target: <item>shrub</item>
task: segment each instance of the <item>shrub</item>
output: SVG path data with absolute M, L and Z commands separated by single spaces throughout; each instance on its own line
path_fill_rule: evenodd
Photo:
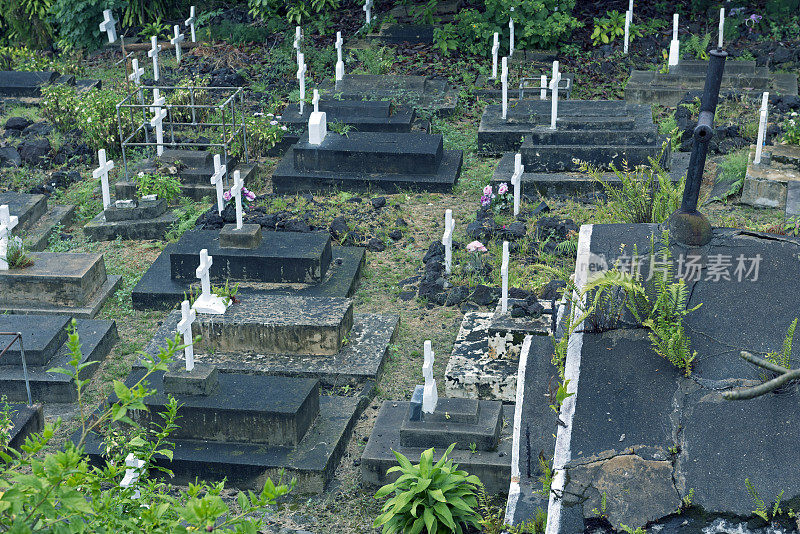
M 420 463 L 414 466 L 403 454 L 392 451 L 400 464 L 389 469 L 387 473 L 400 472 L 400 477 L 394 482 L 380 488 L 374 498 L 381 499 L 390 496 L 382 508 L 383 513 L 374 521 L 373 528 L 381 527 L 384 534 L 415 532 L 422 532 L 425 528 L 429 534 L 462 533 L 464 526 L 469 525 L 478 528 L 481 518 L 477 511 L 478 506 L 476 492 L 481 483 L 478 477 L 456 469 L 457 465 L 447 458 L 456 445 L 452 444 L 437 463 L 433 463 L 434 448 L 428 449 L 421 454 Z
M 279 124 L 272 114 L 268 114 L 261 116 L 246 117 L 245 121 L 247 132 L 247 144 L 248 152 L 251 157 L 256 157 L 265 156 L 275 145 L 281 141 L 287 129 L 285 125 Z M 231 152 L 235 155 L 239 155 L 241 148 L 238 141 L 234 141 Z
M 0 0 L 0 28 L 4 29 L 5 36 L 12 41 L 20 43 L 32 48 L 41 49 L 46 48 L 51 44 L 53 31 L 52 27 L 48 19 L 52 0 Z
M 137 178 L 137 190 L 140 197 L 156 194 L 159 199 L 164 199 L 167 203 L 171 203 L 181 195 L 181 182 L 177 177 L 158 174 L 154 174 L 140 173 Z
M 103 20 L 102 14 L 104 9 L 112 9 L 115 14 L 119 12 L 119 8 L 125 4 L 125 0 L 54 0 L 50 11 L 52 20 L 57 22 L 57 45 L 63 50 L 81 49 L 91 51 L 101 47 L 107 40 L 105 33 L 100 31 L 98 22 Z
M 727 155 L 720 165 L 719 181 L 731 183 L 728 191 L 722 195 L 723 199 L 741 192 L 745 178 L 749 159 L 749 149 L 745 149 Z
M 797 111 L 793 111 L 783 125 L 784 130 L 785 130 L 782 138 L 783 142 L 789 144 L 800 145 L 800 118 Z
M 34 261 L 29 255 L 23 241 L 20 237 L 16 236 L 8 240 L 6 255 L 5 260 L 11 269 L 19 269 L 28 267 L 33 265 Z

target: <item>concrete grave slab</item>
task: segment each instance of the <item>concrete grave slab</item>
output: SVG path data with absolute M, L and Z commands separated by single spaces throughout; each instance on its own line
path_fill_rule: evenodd
M 742 191 L 741 203 L 761 208 L 773 208 L 797 210 L 797 206 L 795 198 L 790 206 L 787 202 L 787 197 L 790 184 L 800 184 L 800 147 L 788 145 L 775 145 L 763 147 L 761 163 L 757 165 L 754 163 L 755 147 L 751 147 L 745 179 Z
M 10 404 L 11 419 L 12 425 L 9 437 L 8 448 L 17 449 L 24 443 L 26 438 L 31 434 L 39 432 L 44 429 L 44 422 L 43 407 L 40 403 L 29 406 L 26 404 Z
M 408 105 L 416 109 L 426 109 L 434 112 L 439 116 L 448 116 L 455 112 L 458 102 L 458 89 L 449 85 L 446 79 L 412 75 L 377 75 L 345 74 L 342 80 L 336 81 L 335 85 L 323 82 L 320 86 L 320 90 L 333 93 L 343 100 L 387 100 Z
M 41 96 L 41 87 L 50 83 L 54 83 L 59 76 L 59 73 L 52 71 L 0 71 L 0 96 L 7 97 L 32 97 L 36 98 Z
M 178 220 L 176 215 L 167 209 L 166 202 L 162 199 L 152 201 L 139 200 L 137 206 L 121 208 L 113 205 L 100 213 L 84 226 L 84 232 L 92 241 L 102 241 L 113 240 L 119 237 L 124 240 L 162 240 Z
M 66 205 L 48 206 L 46 195 L 21 193 L 12 191 L 0 192 L 0 205 L 9 205 L 10 215 L 19 217 L 19 225 L 15 231 L 16 235 L 22 236 L 28 251 L 41 251 L 45 249 L 56 227 L 68 225 L 74 218 L 75 209 L 73 205 Z
M 77 401 L 74 380 L 69 376 L 48 371 L 54 368 L 67 368 L 71 357 L 66 345 L 66 333 L 64 329 L 72 318 L 67 316 L 17 315 L 0 315 L 0 331 L 22 332 L 26 352 L 27 368 L 32 398 L 39 402 L 73 402 Z M 115 321 L 83 319 L 77 321 L 77 329 L 81 342 L 83 358 L 80 363 L 97 362 L 83 369 L 80 375 L 81 380 L 91 377 L 99 363 L 105 359 L 118 339 Z M 28 401 L 22 365 L 17 344 L 13 350 L 6 353 L 0 360 L 0 389 L 11 401 Z

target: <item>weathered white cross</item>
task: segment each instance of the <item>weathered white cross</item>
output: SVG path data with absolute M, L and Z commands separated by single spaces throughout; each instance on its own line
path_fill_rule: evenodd
M 217 314 L 224 314 L 227 308 L 227 305 L 223 298 L 212 293 L 210 279 L 210 269 L 213 264 L 213 257 L 208 255 L 207 249 L 200 250 L 200 263 L 196 271 L 196 277 L 200 279 L 201 283 L 201 294 L 192 306 L 193 310 L 200 313 Z
M 500 44 L 499 41 L 499 33 L 495 31 L 493 38 L 493 43 L 491 51 L 492 55 L 492 79 L 497 79 L 498 73 L 498 57 Z
M 319 104 L 320 96 L 318 91 L 319 90 L 315 88 L 313 91 L 313 95 L 312 99 L 313 109 L 314 112 L 319 112 Z
M 372 17 L 371 16 L 371 12 L 373 5 L 373 0 L 366 0 L 364 5 L 362 9 L 365 13 L 366 17 L 366 23 L 367 25 L 371 24 Z
M 192 42 L 197 42 L 196 39 L 195 25 L 196 19 L 196 10 L 193 4 L 190 8 L 190 14 L 189 18 L 185 20 L 185 26 L 189 26 L 190 30 L 191 38 Z
M 547 84 L 547 76 L 543 74 L 540 78 L 540 100 L 546 100 L 547 96 L 548 85 Z
M 720 17 L 718 31 L 718 49 L 722 50 L 723 48 L 724 27 L 725 21 L 725 9 L 723 6 L 720 10 Z
M 507 118 L 508 96 L 508 57 L 502 57 L 501 74 L 502 96 L 502 108 L 501 113 L 504 120 Z
M 758 135 L 756 145 L 756 149 L 753 163 L 757 165 L 761 163 L 763 144 L 764 146 L 766 132 L 767 122 L 768 106 L 769 92 L 763 92 L 762 97 L 762 101 L 760 110 Z
M 559 61 L 553 61 L 553 72 L 550 87 L 552 91 L 551 106 L 551 122 L 550 129 L 556 130 L 556 124 L 558 108 L 558 89 L 561 79 L 561 74 L 559 71 Z
M 18 225 L 18 216 L 10 216 L 10 211 L 8 205 L 2 205 L 0 208 L 0 270 L 8 270 L 9 266 L 6 259 L 7 257 L 8 243 L 11 231 Z
M 299 68 L 301 62 L 301 46 L 303 37 L 302 30 L 300 26 L 296 26 L 295 35 L 293 43 L 293 47 L 296 51 L 297 63 Z
M 343 45 L 343 40 L 340 31 L 337 31 L 335 45 L 337 53 L 337 62 L 335 68 L 335 80 L 338 81 L 343 79 L 344 73 L 344 67 L 342 47 Z
M 170 39 L 170 43 L 174 45 L 175 49 L 177 63 L 180 64 L 181 58 L 181 43 L 185 41 L 185 37 L 180 31 L 178 25 L 174 25 L 174 38 Z
M 105 149 L 100 149 L 98 152 L 98 157 L 99 167 L 93 171 L 93 179 L 101 179 L 101 187 L 103 202 L 103 208 L 108 209 L 111 205 L 109 184 L 108 179 L 108 172 L 114 168 L 114 160 L 106 160 L 106 153 Z
M 138 459 L 133 453 L 129 453 L 125 460 L 125 464 L 127 468 L 124 476 L 120 483 L 121 488 L 129 488 L 139 480 L 141 469 L 145 466 L 146 462 Z M 134 492 L 133 498 L 139 499 L 140 495 L 140 491 L 137 488 Z
M 223 188 L 223 178 L 227 171 L 226 165 L 221 165 L 221 158 L 219 154 L 215 154 L 213 159 L 214 163 L 214 172 L 211 178 L 211 184 L 215 186 L 216 190 L 217 204 L 219 214 L 221 215 L 224 209 Z
M 522 163 L 522 155 L 518 152 L 515 156 L 514 168 L 514 172 L 511 178 L 511 182 L 514 189 L 514 205 L 513 212 L 515 216 L 519 215 L 521 195 L 521 178 L 524 171 L 524 166 Z
M 161 156 L 164 150 L 163 143 L 163 121 L 167 114 L 166 110 L 159 106 L 155 106 L 156 103 L 154 102 L 155 107 L 150 109 L 155 109 L 154 116 L 150 121 L 151 127 L 155 128 L 156 134 L 157 156 Z
M 508 310 L 508 293 L 509 261 L 509 243 L 505 240 L 503 243 L 503 252 L 501 268 L 501 313 L 505 314 Z
M 445 213 L 445 227 L 441 242 L 444 246 L 445 250 L 445 270 L 446 274 L 450 274 L 452 269 L 452 241 L 455 224 L 452 214 L 452 210 L 447 209 Z
M 238 230 L 242 229 L 243 225 L 242 191 L 243 185 L 243 181 L 240 175 L 240 170 L 234 170 L 234 184 L 230 191 L 235 198 L 236 212 L 236 229 Z
M 159 45 L 157 40 L 157 36 L 151 36 L 151 47 L 147 54 L 148 56 L 152 58 L 154 75 L 154 80 L 159 82 L 159 75 L 158 54 L 161 49 L 161 45 Z
M 673 16 L 673 34 L 670 46 L 668 60 L 668 66 L 674 66 L 678 65 L 679 59 L 679 50 L 680 44 L 678 35 L 679 27 L 679 14 L 675 13 Z
M 141 84 L 141 77 L 144 73 L 144 68 L 139 66 L 138 59 L 134 58 L 131 63 L 132 65 L 132 72 L 129 76 L 129 79 L 134 82 L 135 85 L 138 86 Z
M 625 14 L 624 40 L 623 45 L 623 53 L 627 55 L 628 54 L 630 37 L 630 28 L 632 23 L 633 11 L 633 0 L 629 0 L 629 7 Z
M 307 70 L 306 64 L 304 60 L 304 53 L 298 53 L 298 68 L 296 76 L 299 82 L 299 87 L 300 91 L 299 96 L 299 104 L 300 114 L 302 115 L 304 111 L 305 89 L 305 78 Z
M 430 414 L 434 412 L 438 403 L 438 393 L 436 385 L 436 381 L 433 376 L 433 369 L 435 358 L 430 339 L 424 342 L 424 353 L 423 374 L 425 381 L 423 393 L 422 412 Z
M 510 35 L 509 40 L 509 56 L 513 56 L 515 49 L 515 35 L 514 20 L 510 17 L 508 26 L 509 26 Z M 513 12 L 513 7 L 512 10 Z
M 186 364 L 186 370 L 190 371 L 194 369 L 194 356 L 193 347 L 192 324 L 196 318 L 196 311 L 190 308 L 189 300 L 183 300 L 181 307 L 181 313 L 182 319 L 177 325 L 177 331 L 183 335 L 183 342 L 185 346 L 184 353 Z
M 113 43 L 117 40 L 116 27 L 116 22 L 113 17 L 112 10 L 107 9 L 103 11 L 104 20 L 99 24 L 99 28 L 101 32 L 106 32 L 108 37 L 109 43 Z

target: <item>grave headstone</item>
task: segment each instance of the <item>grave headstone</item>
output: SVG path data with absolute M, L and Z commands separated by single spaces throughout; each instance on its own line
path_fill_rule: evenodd
M 190 13 L 189 17 L 185 21 L 185 26 L 189 26 L 190 30 L 191 39 L 193 43 L 197 42 L 195 29 L 196 17 L 196 10 L 193 4 L 190 8 Z
M 303 53 L 298 53 L 298 67 L 296 77 L 299 83 L 299 101 L 300 113 L 302 114 L 304 109 L 305 101 L 305 89 L 306 91 L 305 79 L 307 70 L 307 66 L 305 62 Z
M 763 92 L 759 116 L 759 127 L 756 144 L 755 156 L 753 162 L 756 165 L 760 165 L 762 153 L 766 132 L 769 97 L 769 92 Z
M 302 64 L 301 55 L 301 48 L 303 36 L 301 26 L 296 26 L 295 30 L 295 34 L 293 42 L 293 47 L 295 50 L 297 62 L 298 70 Z
M 218 314 L 224 314 L 227 308 L 227 304 L 223 298 L 212 293 L 211 288 L 209 271 L 213 263 L 213 257 L 208 255 L 207 249 L 202 249 L 200 253 L 200 264 L 196 271 L 196 276 L 201 280 L 201 293 L 192 306 L 193 310 L 199 313 Z
M 497 79 L 498 75 L 498 57 L 500 44 L 499 41 L 499 33 L 495 32 L 493 35 L 493 42 L 491 50 L 492 58 L 492 75 L 491 79 Z
M 429 339 L 424 342 L 424 355 L 423 374 L 425 381 L 423 388 L 422 414 L 433 414 L 438 403 L 438 393 L 435 379 L 433 377 L 434 353 Z
M 514 33 L 515 29 L 513 17 L 510 17 L 508 25 L 509 29 L 509 57 L 514 55 L 515 47 L 515 37 Z M 511 9 L 513 12 L 513 7 Z
M 156 135 L 156 152 L 157 156 L 162 156 L 164 152 L 163 127 L 163 121 L 167 115 L 167 111 L 159 105 L 157 104 L 158 100 L 154 100 L 153 105 L 150 109 L 154 114 L 150 121 L 150 125 L 154 128 Z
M 327 118 L 325 112 L 316 111 L 311 113 L 309 120 L 308 133 L 309 144 L 313 146 L 319 146 L 327 136 Z
M 93 172 L 93 178 L 96 180 L 100 178 L 103 203 L 103 208 L 107 209 L 111 206 L 109 182 L 109 173 L 114 167 L 114 160 L 106 160 L 106 153 L 105 149 L 100 149 L 98 152 L 98 167 Z
M 174 25 L 174 37 L 170 39 L 170 43 L 174 46 L 175 50 L 176 58 L 177 63 L 180 64 L 181 58 L 181 43 L 185 41 L 185 36 L 180 31 L 179 25 Z
M 366 25 L 370 25 L 372 21 L 372 14 L 373 0 L 365 0 L 365 3 L 362 9 L 365 13 Z
M 211 184 L 215 187 L 218 212 L 221 216 L 224 209 L 223 186 L 223 179 L 227 172 L 227 166 L 221 164 L 221 157 L 219 154 L 215 154 L 213 159 L 214 163 L 214 172 L 211 178 Z
M 320 96 L 317 88 L 316 90 L 316 87 L 313 91 L 312 102 L 313 108 L 313 112 L 319 112 L 319 106 Z
M 550 127 L 552 130 L 556 129 L 558 110 L 558 91 L 559 83 L 561 79 L 561 75 L 559 71 L 559 61 L 553 61 L 553 72 L 551 82 L 550 82 L 552 94 L 551 101 L 551 110 Z
M 238 170 L 234 171 L 233 178 L 234 185 L 231 189 L 231 193 L 235 202 L 236 214 L 236 225 L 226 224 L 222 229 L 220 233 L 219 240 L 220 246 L 224 249 L 228 248 L 237 249 L 254 249 L 260 247 L 262 240 L 261 224 L 244 224 L 243 221 L 244 214 L 242 200 L 242 192 L 244 185 L 243 181 Z
M 99 28 L 101 32 L 105 32 L 107 35 L 109 43 L 113 43 L 117 41 L 116 26 L 116 22 L 113 17 L 112 10 L 107 9 L 103 11 L 104 20 L 99 24 Z
M 633 0 L 629 0 L 629 7 L 625 14 L 624 38 L 623 45 L 623 52 L 626 56 L 629 50 L 630 34 L 630 28 L 632 23 L 633 11 Z
M 671 67 L 678 65 L 680 54 L 680 43 L 678 34 L 679 28 L 679 14 L 675 13 L 673 16 L 673 27 L 672 38 L 670 45 L 668 60 L 668 66 Z
M 8 244 L 11 237 L 11 231 L 17 227 L 19 220 L 17 216 L 11 216 L 8 205 L 0 205 L 0 270 L 9 270 L 9 265 L 7 261 L 8 248 Z
M 501 116 L 503 120 L 507 120 L 508 100 L 508 58 L 503 56 L 502 61 L 501 74 L 502 96 L 502 112 Z
M 187 371 L 192 371 L 195 365 L 194 358 L 194 352 L 192 330 L 192 324 L 196 318 L 196 312 L 191 308 L 188 300 L 184 300 L 181 305 L 181 320 L 177 326 L 177 332 L 183 336 L 185 367 Z
M 30 97 L 37 98 L 41 96 L 41 88 L 46 85 L 56 82 L 60 75 L 56 72 L 50 71 L 36 71 L 32 72 L 20 71 L 0 71 L 0 96 L 9 97 Z
M 452 250 L 453 234 L 455 226 L 455 222 L 452 216 L 452 210 L 448 209 L 445 213 L 445 223 L 444 225 L 445 229 L 441 241 L 444 247 L 445 253 L 445 273 L 449 275 L 452 270 Z
M 509 243 L 506 241 L 503 242 L 501 270 L 501 313 L 505 315 L 508 311 L 508 289 L 509 279 L 508 281 L 509 273 Z
M 137 458 L 133 453 L 129 453 L 125 461 L 126 469 L 125 474 L 120 482 L 120 487 L 127 489 L 133 487 L 138 481 L 141 475 L 141 471 L 147 463 Z M 138 499 L 141 495 L 139 489 L 134 489 L 133 499 Z
M 337 61 L 335 67 L 335 80 L 339 81 L 343 79 L 345 70 L 344 69 L 343 53 L 342 52 L 343 40 L 340 31 L 337 31 L 335 44 L 337 56 Z
M 544 73 L 540 77 L 540 100 L 546 100 L 547 96 L 547 91 L 549 87 L 547 81 L 547 77 Z
M 128 77 L 134 84 L 137 87 L 141 85 L 141 78 L 144 74 L 144 68 L 139 66 L 138 59 L 134 58 L 131 62 L 132 70 L 131 74 Z
M 514 216 L 519 215 L 521 198 L 521 188 L 522 190 L 521 178 L 524 171 L 524 166 L 522 163 L 522 155 L 518 153 L 514 157 L 514 172 L 511 178 L 511 183 L 514 188 L 514 205 L 513 210 Z
M 718 44 L 717 48 L 721 50 L 723 49 L 724 34 L 725 14 L 725 8 L 721 6 L 720 10 L 718 30 Z
M 151 36 L 151 47 L 147 53 L 148 57 L 152 58 L 153 68 L 153 76 L 155 81 L 158 82 L 160 79 L 159 75 L 158 54 L 161 49 L 161 46 L 158 42 L 157 36 Z

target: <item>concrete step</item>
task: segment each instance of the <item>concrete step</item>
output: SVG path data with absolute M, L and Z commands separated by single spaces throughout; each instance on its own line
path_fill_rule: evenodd
M 191 170 L 183 170 L 180 175 L 182 183 L 181 188 L 182 195 L 195 200 L 202 200 L 208 198 L 216 199 L 216 188 L 210 184 L 210 179 L 213 172 L 205 173 L 196 173 Z M 239 170 L 245 185 L 254 177 L 258 166 L 254 162 L 247 164 L 240 164 L 235 170 Z M 231 169 L 229 172 L 229 179 L 225 186 L 226 190 L 233 185 L 233 173 Z
M 14 233 L 22 233 L 28 231 L 47 211 L 48 202 L 45 195 L 38 194 L 34 195 L 12 191 L 8 191 L 0 193 L 0 205 L 8 205 L 9 209 L 10 215 L 18 217 L 18 226 L 15 228 Z
M 694 75 L 703 75 L 707 74 L 709 62 L 706 60 L 680 60 L 678 64 L 670 68 L 670 73 Z M 747 74 L 755 74 L 759 68 L 754 61 L 726 60 L 725 65 L 724 74 L 730 75 Z
M 593 146 L 571 145 L 534 145 L 523 141 L 520 151 L 526 172 L 552 172 L 579 171 L 581 161 L 602 168 L 608 168 L 612 163 L 618 168 L 622 167 L 624 161 L 630 167 L 649 164 L 649 157 L 660 158 L 662 148 L 660 143 L 648 145 L 597 145 Z
M 64 227 L 68 226 L 74 218 L 75 212 L 75 205 L 56 205 L 49 210 L 32 225 L 28 230 L 25 238 L 28 249 L 34 251 L 42 251 L 46 248 L 53 233 L 59 226 Z
M 211 151 L 201 150 L 175 149 L 165 149 L 159 159 L 165 163 L 174 163 L 179 161 L 184 165 L 188 167 L 213 166 L 213 154 Z
M 584 146 L 605 145 L 649 145 L 662 142 L 663 140 L 656 130 L 655 126 L 647 129 L 627 130 L 576 130 L 564 128 L 559 124 L 559 130 L 553 130 L 543 127 L 538 127 L 524 135 L 524 142 L 536 145 L 580 145 Z

